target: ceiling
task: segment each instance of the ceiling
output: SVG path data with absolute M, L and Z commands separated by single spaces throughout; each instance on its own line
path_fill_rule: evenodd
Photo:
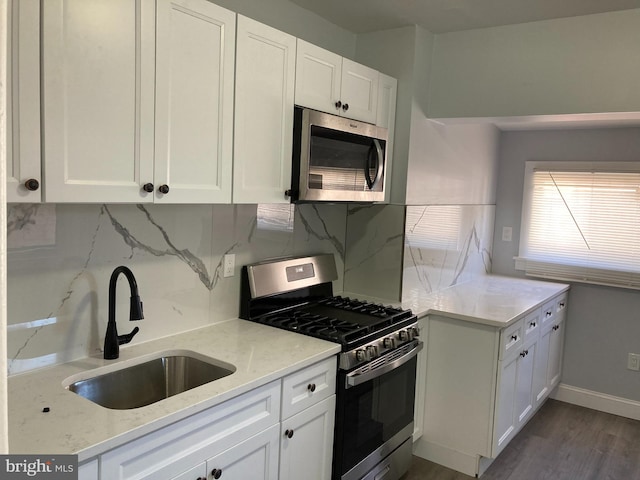
M 354 33 L 364 33 L 416 24 L 421 26 L 433 33 L 441 33 L 505 25 L 631 9 L 640 7 L 640 0 L 289 0 L 294 3 L 317 14 L 335 24 Z

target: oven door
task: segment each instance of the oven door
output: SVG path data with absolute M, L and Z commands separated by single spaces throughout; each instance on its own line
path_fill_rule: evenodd
M 415 341 L 390 369 L 389 364 L 357 376 L 352 372 L 339 371 L 338 380 L 336 423 L 334 450 L 333 480 L 348 480 L 361 478 L 410 437 L 413 431 L 417 353 L 422 347 L 422 342 Z

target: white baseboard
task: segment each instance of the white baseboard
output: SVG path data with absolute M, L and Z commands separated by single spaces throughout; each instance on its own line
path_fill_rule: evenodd
M 559 384 L 557 388 L 551 393 L 551 398 L 573 404 L 600 411 L 636 420 L 640 420 L 640 402 L 584 389 L 564 384 Z

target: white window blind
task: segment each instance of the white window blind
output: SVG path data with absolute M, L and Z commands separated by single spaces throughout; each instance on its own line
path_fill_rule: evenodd
M 517 268 L 523 269 L 530 275 L 565 280 L 640 289 L 640 172 L 637 165 L 620 164 L 614 169 L 605 163 L 595 165 L 589 164 L 589 169 L 557 169 L 538 164 L 527 165 L 519 256 L 516 260 Z

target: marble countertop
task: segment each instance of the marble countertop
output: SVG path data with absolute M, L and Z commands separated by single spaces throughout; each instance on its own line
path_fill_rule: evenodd
M 438 292 L 428 294 L 418 291 L 407 292 L 403 302 L 390 302 L 344 291 L 345 296 L 400 306 L 406 309 L 410 309 L 419 317 L 436 314 L 451 318 L 503 328 L 509 325 L 522 316 L 532 311 L 541 303 L 569 289 L 568 284 L 492 275 L 488 275 L 474 280 L 447 288 Z
M 9 433 L 10 453 L 31 454 L 78 454 L 80 462 L 133 439 L 220 403 L 340 352 L 340 345 L 246 321 L 235 319 L 173 336 L 140 344 L 122 346 L 119 360 L 105 360 L 100 357 L 91 357 L 10 377 L 8 381 L 9 401 Z M 115 367 L 123 362 L 132 362 L 139 357 L 172 350 L 188 350 L 234 365 L 237 370 L 231 375 L 153 404 L 130 410 L 111 410 L 95 404 L 63 388 L 63 384 L 68 377 L 82 375 L 85 379 L 87 372 L 104 366 Z

